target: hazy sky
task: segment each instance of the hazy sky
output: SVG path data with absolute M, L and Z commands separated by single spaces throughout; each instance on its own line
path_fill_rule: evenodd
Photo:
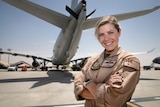
M 60 29 L 55 26 L 36 17 L 29 14 L 6 3 L 0 0 L 0 46 L 5 52 L 9 48 L 14 52 L 36 55 L 42 57 L 51 57 L 54 44 L 58 36 Z M 149 54 L 145 54 L 137 55 L 141 62 L 141 65 L 148 65 L 152 63 L 153 58 L 160 56 L 160 9 L 149 14 L 120 22 L 121 30 L 122 28 L 122 33 L 120 39 L 120 44 L 124 50 L 131 52 L 147 51 L 153 49 L 151 48 L 156 48 L 156 50 Z M 96 17 L 101 16 L 118 14 L 123 13 L 136 11 L 148 9 L 152 8 L 156 6 L 160 6 L 160 0 L 87 0 L 87 12 L 88 14 L 96 8 L 96 12 L 90 17 Z M 84 57 L 98 53 L 102 53 L 103 49 L 96 39 L 94 35 L 94 29 L 91 29 L 83 31 L 81 40 L 79 45 L 79 49 L 78 49 L 74 59 L 77 58 Z M 71 0 L 29 0 L 38 4 L 69 16 L 69 13 L 66 12 L 65 7 L 66 5 L 70 6 Z M 19 57 L 10 56 L 10 62 L 20 61 Z M 1 55 L 1 60 L 7 61 L 7 55 Z M 26 57 L 24 60 L 28 60 Z

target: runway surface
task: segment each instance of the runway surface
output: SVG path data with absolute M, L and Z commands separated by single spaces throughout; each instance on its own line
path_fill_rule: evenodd
M 0 70 L 0 107 L 83 107 L 84 101 L 76 101 L 73 91 L 73 80 L 72 76 L 77 74 L 79 72 L 77 71 L 65 72 L 53 70 L 49 71 L 28 71 L 24 72 L 20 71 L 10 71 Z M 150 71 L 141 71 L 141 76 L 139 84 L 138 84 L 131 101 L 135 104 L 140 107 L 159 107 L 160 103 L 160 70 L 155 71 L 154 70 Z

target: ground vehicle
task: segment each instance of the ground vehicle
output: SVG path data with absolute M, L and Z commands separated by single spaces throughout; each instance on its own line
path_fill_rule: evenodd
M 11 66 L 7 68 L 7 71 L 17 71 L 18 67 L 16 66 Z

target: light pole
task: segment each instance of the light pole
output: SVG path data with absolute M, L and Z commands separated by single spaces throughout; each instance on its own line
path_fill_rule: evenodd
M 2 50 L 2 48 L 0 48 L 0 53 Z M 1 60 L 1 53 L 0 55 L 0 62 Z
M 9 60 L 10 54 L 8 54 L 8 63 L 9 65 Z M 11 51 L 11 49 L 7 49 L 7 51 Z

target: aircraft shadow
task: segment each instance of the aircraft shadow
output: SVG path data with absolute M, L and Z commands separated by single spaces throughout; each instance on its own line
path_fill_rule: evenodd
M 0 83 L 4 83 L 19 82 L 28 82 L 37 81 L 37 82 L 33 84 L 31 88 L 35 88 L 41 86 L 54 82 L 65 83 L 65 84 L 69 84 L 73 81 L 70 80 L 73 80 L 73 76 L 72 73 L 66 71 L 56 70 L 51 70 L 47 72 L 48 77 L 43 77 L 27 78 L 23 78 L 7 79 L 0 79 Z M 140 80 L 160 80 L 160 79 L 156 79 L 144 78 L 140 78 Z
M 58 70 L 59 71 L 55 70 L 51 70 L 53 71 L 48 71 L 47 73 L 48 77 L 42 77 L 28 78 L 24 78 L 8 79 L 0 79 L 0 83 L 4 83 L 19 82 L 27 82 L 38 81 L 30 88 L 33 88 L 48 84 L 54 82 L 64 83 L 69 84 L 73 81 L 70 81 L 74 78 L 73 77 L 72 73 L 66 71 L 62 71 Z
M 49 77 L 45 77 L 41 80 L 35 83 L 31 88 L 33 88 L 44 85 L 49 83 L 56 82 L 64 83 L 68 83 L 68 84 L 72 82 L 71 79 L 72 81 L 73 77 L 72 73 L 66 71 L 56 70 L 52 70 L 47 72 L 48 76 Z

